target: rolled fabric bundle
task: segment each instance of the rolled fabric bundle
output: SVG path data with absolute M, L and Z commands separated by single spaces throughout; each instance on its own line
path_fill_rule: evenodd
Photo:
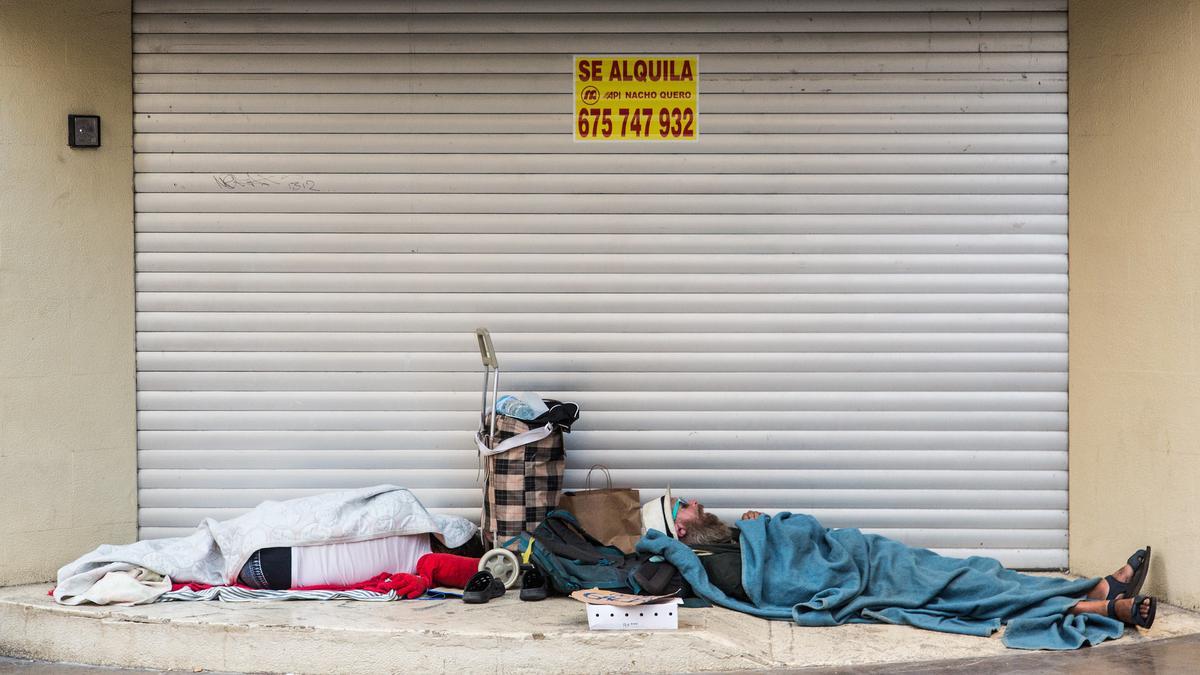
M 472 576 L 477 572 L 480 559 L 441 553 L 430 553 L 422 556 L 418 561 L 416 569 L 416 575 L 425 579 L 429 586 L 444 586 L 463 589 Z

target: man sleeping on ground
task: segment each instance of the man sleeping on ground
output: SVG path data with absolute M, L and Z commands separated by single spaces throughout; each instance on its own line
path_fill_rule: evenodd
M 1149 566 L 1150 547 L 1137 551 L 1126 564 L 1104 579 L 1075 579 L 1027 575 L 1006 569 L 997 561 L 987 557 L 951 558 L 855 529 L 826 529 L 813 517 L 785 512 L 772 516 L 748 510 L 733 528 L 722 522 L 697 501 L 673 498 L 668 488 L 665 496 L 645 504 L 642 510 L 645 535 L 638 545 L 638 552 L 662 555 L 680 571 L 699 596 L 719 605 L 767 618 L 790 619 L 803 626 L 829 626 L 851 622 L 903 624 L 938 631 L 987 636 L 1006 624 L 1004 643 L 1012 648 L 1071 649 L 1121 636 L 1124 624 L 1149 628 L 1155 617 L 1157 600 L 1139 594 Z

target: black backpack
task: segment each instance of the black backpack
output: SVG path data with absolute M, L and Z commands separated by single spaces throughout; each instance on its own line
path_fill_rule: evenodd
M 561 593 L 568 594 L 576 590 L 595 588 L 614 591 L 656 595 L 675 594 L 685 597 L 693 595 L 690 587 L 675 567 L 658 556 L 640 553 L 627 554 L 614 547 L 603 544 L 586 532 L 571 513 L 562 509 L 551 511 L 532 533 L 524 532 L 518 537 L 521 551 L 531 551 L 530 560 L 548 579 L 552 588 Z

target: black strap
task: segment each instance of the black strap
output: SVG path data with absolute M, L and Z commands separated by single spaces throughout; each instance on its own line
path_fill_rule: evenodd
M 1109 586 L 1107 597 L 1109 599 L 1113 599 L 1117 596 L 1125 593 L 1129 587 L 1126 583 L 1118 580 L 1112 575 L 1105 576 L 1105 579 Z
M 671 538 L 675 538 L 672 532 L 673 526 L 672 528 L 673 519 L 667 514 L 667 503 L 669 500 L 664 496 L 659 498 L 660 508 L 667 531 L 664 534 Z

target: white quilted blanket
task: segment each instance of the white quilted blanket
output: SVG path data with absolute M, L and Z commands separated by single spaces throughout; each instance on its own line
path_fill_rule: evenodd
M 450 548 L 463 545 L 476 533 L 476 526 L 464 518 L 429 513 L 409 490 L 390 485 L 329 493 L 280 502 L 266 501 L 247 513 L 226 521 L 204 520 L 189 536 L 140 541 L 127 545 L 103 545 L 59 570 L 53 598 L 61 604 L 78 604 L 85 600 L 82 595 L 109 572 L 145 568 L 176 581 L 219 585 L 232 583 L 250 555 L 262 548 L 360 541 L 395 535 L 434 533 Z

